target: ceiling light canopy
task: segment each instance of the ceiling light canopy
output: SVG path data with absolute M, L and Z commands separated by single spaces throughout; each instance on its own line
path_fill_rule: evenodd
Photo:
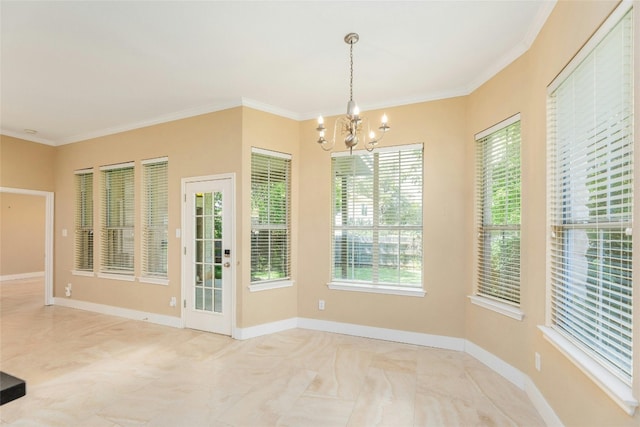
M 333 138 L 329 142 L 325 137 L 326 130 L 323 117 L 319 116 L 317 130 L 319 134 L 317 142 L 325 151 L 329 151 L 333 149 L 337 138 L 342 138 L 346 147 L 352 152 L 353 148 L 357 146 L 361 140 L 366 150 L 372 151 L 390 128 L 386 114 L 382 116 L 381 124 L 378 128 L 379 134 L 370 129 L 368 118 L 360 114 L 359 108 L 353 98 L 353 45 L 359 41 L 359 35 L 356 33 L 349 33 L 344 38 L 345 43 L 349 44 L 350 54 L 350 73 L 349 100 L 347 104 L 347 111 L 345 116 L 337 118 L 334 124 Z

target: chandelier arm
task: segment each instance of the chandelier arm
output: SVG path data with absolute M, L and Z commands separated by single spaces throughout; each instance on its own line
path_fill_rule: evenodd
M 333 140 L 330 145 L 328 145 L 328 141 L 323 142 L 325 143 L 320 144 L 321 148 L 325 151 L 331 151 L 333 148 L 335 144 L 335 140 Z

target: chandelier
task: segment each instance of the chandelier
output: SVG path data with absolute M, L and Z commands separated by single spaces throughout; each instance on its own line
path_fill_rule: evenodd
M 349 97 L 346 115 L 336 119 L 334 126 L 333 137 L 330 142 L 325 137 L 326 130 L 323 117 L 319 116 L 317 130 L 319 134 L 317 142 L 325 151 L 329 151 L 333 149 L 337 138 L 343 138 L 345 146 L 352 152 L 353 148 L 357 146 L 360 141 L 362 141 L 366 150 L 372 151 L 390 128 L 387 122 L 387 118 L 386 114 L 382 116 L 381 126 L 378 126 L 379 134 L 369 128 L 369 121 L 365 116 L 361 115 L 358 107 L 356 103 L 353 99 L 353 45 L 359 41 L 359 35 L 356 33 L 349 33 L 344 38 L 345 43 L 349 44 L 350 54 L 350 74 Z

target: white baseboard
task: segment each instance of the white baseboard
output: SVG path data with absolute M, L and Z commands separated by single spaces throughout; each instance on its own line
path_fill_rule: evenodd
M 405 343 L 451 350 L 464 351 L 464 339 L 413 332 L 360 325 L 329 321 L 305 318 L 298 318 L 298 327 L 302 329 L 307 329 L 377 339 L 388 341 Z
M 233 335 L 233 339 L 243 340 L 271 334 L 291 329 L 297 328 L 298 322 L 298 318 L 291 318 L 259 325 L 245 328 L 235 328 Z
M 525 383 L 527 376 L 519 370 L 512 366 L 493 354 L 487 351 L 470 341 L 466 340 L 464 351 L 490 368 L 499 374 L 522 390 L 525 390 Z
M 7 281 L 18 280 L 35 278 L 44 277 L 45 274 L 43 270 L 38 272 L 22 273 L 19 274 L 5 275 L 0 276 L 0 281 Z
M 534 406 L 545 422 L 546 426 L 562 427 L 563 423 L 553 410 L 539 390 L 528 376 L 525 376 L 525 391 Z
M 545 422 L 547 426 L 559 427 L 563 426 L 563 423 L 553 410 L 530 377 L 498 357 L 482 348 L 470 341 L 466 340 L 465 345 L 465 352 L 481 362 L 500 375 L 525 392 L 533 405 Z
M 108 315 L 117 316 L 133 320 L 140 320 L 171 327 L 182 328 L 182 320 L 178 317 L 169 316 L 112 306 L 71 299 L 66 298 L 54 297 L 54 305 L 56 305 L 104 314 Z

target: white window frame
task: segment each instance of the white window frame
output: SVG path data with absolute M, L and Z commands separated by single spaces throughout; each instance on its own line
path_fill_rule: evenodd
M 258 280 L 259 281 L 251 281 L 248 288 L 251 292 L 255 292 L 281 288 L 291 287 L 295 284 L 291 277 L 291 195 L 291 169 L 292 155 L 287 153 L 264 149 L 256 147 L 252 147 L 251 154 L 251 164 L 253 170 L 253 155 L 255 154 L 282 160 L 286 161 L 287 173 L 286 179 L 287 183 L 285 212 L 286 224 L 258 224 L 258 225 L 251 223 L 251 233 L 261 230 L 286 230 L 287 238 L 287 276 L 283 278 Z M 251 242 L 250 245 L 250 250 L 253 256 L 253 250 Z M 253 171 L 251 174 L 251 181 L 253 184 Z M 250 265 L 254 265 L 252 259 Z
M 554 324 L 553 315 L 555 304 L 553 295 L 554 291 L 553 264 L 558 261 L 553 251 L 558 251 L 559 245 L 556 240 L 562 236 L 562 229 L 558 229 L 554 214 L 555 192 L 553 135 L 550 131 L 548 139 L 550 146 L 547 151 L 549 158 L 548 170 L 550 174 L 548 181 L 548 217 L 549 231 L 547 239 L 547 253 L 548 263 L 546 324 L 539 327 L 544 336 L 552 345 L 572 362 L 629 415 L 633 415 L 639 403 L 634 395 L 633 384 L 638 384 L 636 371 L 629 381 L 624 380 L 589 350 L 586 346 Z M 596 48 L 599 44 L 631 9 L 634 3 L 624 0 L 580 51 L 548 87 L 550 124 L 553 120 L 553 107 L 552 98 L 555 91 L 583 62 Z M 633 354 L 632 366 L 638 366 L 638 354 L 637 349 Z M 618 222 L 619 226 L 624 226 L 623 222 Z
M 477 254 L 476 261 L 477 265 L 475 285 L 475 293 L 469 297 L 472 303 L 479 306 L 496 312 L 519 321 L 523 319 L 524 314 L 520 308 L 520 245 L 517 249 L 518 267 L 517 272 L 506 272 L 504 277 L 509 283 L 504 285 L 500 283 L 494 283 L 482 273 L 489 268 L 487 264 L 491 253 L 487 251 L 485 235 L 495 231 L 515 232 L 520 233 L 520 218 L 516 224 L 496 224 L 490 216 L 490 209 L 491 195 L 486 194 L 489 190 L 487 180 L 491 178 L 494 172 L 493 166 L 502 166 L 502 163 L 488 164 L 487 159 L 488 149 L 492 149 L 492 153 L 497 152 L 492 160 L 499 154 L 506 153 L 507 148 L 504 133 L 511 127 L 521 122 L 521 115 L 518 113 L 475 135 L 476 147 L 476 202 Z M 496 286 L 505 292 L 512 293 L 514 285 L 518 287 L 517 303 L 482 290 L 491 285 Z M 517 148 L 519 161 L 521 157 L 521 134 L 519 131 Z M 520 217 L 521 196 L 521 186 L 520 186 L 517 203 Z M 521 169 L 519 165 L 517 180 L 521 183 Z M 507 177 L 509 185 L 514 178 Z
M 332 166 L 331 188 L 332 196 L 331 241 L 332 239 L 331 262 L 332 279 L 327 285 L 329 289 L 334 290 L 384 294 L 418 297 L 425 297 L 424 284 L 424 276 L 422 275 L 422 283 L 418 286 L 412 286 L 397 284 L 376 283 L 363 281 L 354 281 L 335 278 L 334 271 L 334 258 L 335 230 L 340 229 L 347 230 L 352 228 L 349 226 L 336 226 L 335 222 L 334 211 L 335 202 L 334 197 L 335 191 L 333 187 L 334 171 Z M 374 156 L 378 153 L 389 152 L 411 151 L 416 150 L 423 151 L 423 143 L 411 144 L 377 148 L 371 153 L 361 150 L 354 151 L 351 153 L 347 151 L 332 153 L 332 165 L 334 158 L 349 156 Z M 412 226 L 406 229 L 418 230 L 423 234 L 423 218 L 419 226 Z M 375 232 L 383 228 L 374 220 L 374 224 L 368 228 L 372 229 Z M 424 182 L 424 158 L 422 158 L 421 169 L 422 167 L 422 183 Z M 375 189 L 372 196 L 375 199 L 379 193 L 380 189 Z M 422 184 L 421 199 L 423 201 L 424 193 L 424 185 Z M 424 259 L 421 258 L 422 271 L 424 268 Z
M 109 165 L 100 167 L 101 175 L 101 201 L 100 224 L 101 229 L 100 244 L 100 269 L 98 275 L 101 278 L 131 281 L 135 281 L 135 162 L 128 162 L 124 163 Z M 128 202 L 132 204 L 134 224 L 129 226 L 109 227 L 106 223 L 107 209 L 108 207 L 106 189 L 105 185 L 106 175 L 113 171 L 123 169 L 132 169 L 131 182 L 127 184 L 131 189 L 132 193 Z M 109 249 L 109 240 L 107 237 L 109 230 L 116 228 L 123 230 L 123 236 L 122 240 L 128 239 L 132 239 L 131 248 L 132 265 L 131 269 L 115 269 L 111 266 L 106 264 L 106 253 Z M 122 214 L 127 213 L 123 210 Z
M 141 275 L 138 280 L 142 283 L 165 285 L 169 285 L 168 272 L 168 248 L 169 244 L 168 227 L 168 167 L 169 169 L 168 157 L 161 157 L 141 161 L 142 171 L 142 189 L 141 193 L 142 197 L 142 258 Z M 166 236 L 164 241 L 165 247 L 163 260 L 165 273 L 150 272 L 147 268 L 150 257 L 157 258 L 161 255 L 147 244 L 150 235 L 158 233 L 162 233 Z M 158 165 L 164 165 L 167 179 L 163 182 L 155 182 L 155 175 L 152 169 Z M 160 199 L 161 205 L 158 207 L 163 210 L 159 213 L 156 205 L 159 198 L 154 196 L 160 192 L 164 193 L 164 201 Z M 160 217 L 164 217 L 164 221 L 160 224 L 150 221 L 150 215 L 155 218 Z M 149 180 L 154 178 L 154 183 Z M 155 194 L 150 195 L 150 191 Z
M 79 276 L 94 276 L 95 263 L 94 248 L 95 231 L 94 227 L 93 214 L 94 203 L 93 194 L 93 186 L 95 175 L 92 168 L 77 170 L 74 172 L 76 201 L 74 244 L 74 268 L 71 274 Z M 83 268 L 78 264 L 78 252 L 84 244 L 80 241 L 87 230 L 92 235 L 90 245 L 85 249 L 90 251 L 91 265 L 91 269 Z M 88 200 L 87 192 L 81 190 L 79 179 L 85 176 L 91 176 L 90 198 Z

